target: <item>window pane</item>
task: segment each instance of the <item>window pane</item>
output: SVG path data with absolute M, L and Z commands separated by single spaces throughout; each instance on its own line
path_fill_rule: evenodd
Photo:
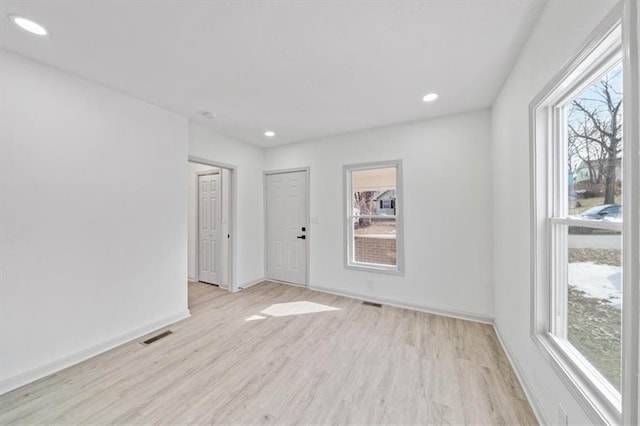
M 567 340 L 620 392 L 621 376 L 621 320 L 622 292 L 621 237 L 620 232 L 592 229 L 577 227 L 569 227 L 568 241 L 568 260 L 567 279 L 568 285 Z
M 358 262 L 396 266 L 397 262 L 396 231 L 396 218 L 372 218 L 368 219 L 355 217 L 353 226 L 354 228 L 354 260 Z
M 620 220 L 620 213 L 606 211 L 606 205 L 621 205 L 622 173 L 622 68 L 620 64 L 601 76 L 596 82 L 566 104 L 568 183 L 568 206 L 570 215 L 582 215 L 586 218 L 598 220 Z
M 366 215 L 376 215 L 395 216 L 396 212 L 395 206 L 396 192 L 396 167 L 387 168 L 373 169 L 353 171 L 352 174 L 353 216 Z

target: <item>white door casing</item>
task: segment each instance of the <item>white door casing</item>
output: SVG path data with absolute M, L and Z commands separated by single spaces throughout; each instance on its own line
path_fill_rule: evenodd
M 220 173 L 216 172 L 215 174 L 199 175 L 198 180 L 199 185 L 198 192 L 198 250 L 199 254 L 198 261 L 198 280 L 204 282 L 214 284 L 219 284 L 222 277 L 220 271 L 220 249 L 221 245 L 220 241 L 222 236 L 221 229 L 221 202 Z
M 230 269 L 229 265 L 230 255 L 231 214 L 231 173 L 229 169 L 221 168 L 221 181 L 220 186 L 222 192 L 220 196 L 221 204 L 221 233 L 220 237 L 221 247 L 221 254 L 219 258 L 220 263 L 220 287 L 230 290 Z
M 267 278 L 282 281 L 303 285 L 307 284 L 307 226 L 307 171 L 302 171 L 266 174 L 267 256 Z

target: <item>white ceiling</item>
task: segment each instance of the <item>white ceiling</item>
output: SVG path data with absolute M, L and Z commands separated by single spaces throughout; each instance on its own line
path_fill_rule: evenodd
M 350 131 L 489 107 L 506 77 L 545 2 L 532 0 L 402 1 L 226 1 L 1 1 L 1 47 L 43 62 L 197 120 L 226 135 L 261 146 L 273 146 Z M 33 36 L 12 25 L 5 16 L 14 12 L 39 22 L 52 32 L 47 38 Z M 424 94 L 435 91 L 441 97 L 428 105 L 420 100 Z M 212 111 L 218 118 L 212 122 L 197 115 L 200 110 Z M 269 140 L 263 134 L 266 129 L 273 129 L 278 134 Z

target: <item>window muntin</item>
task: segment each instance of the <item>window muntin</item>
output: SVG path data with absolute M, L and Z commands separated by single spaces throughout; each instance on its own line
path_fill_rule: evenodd
M 398 210 L 400 189 L 400 161 L 391 162 L 345 166 L 347 202 L 347 267 L 372 270 L 376 271 L 397 273 L 401 271 L 401 260 L 399 255 L 401 246 L 400 219 Z

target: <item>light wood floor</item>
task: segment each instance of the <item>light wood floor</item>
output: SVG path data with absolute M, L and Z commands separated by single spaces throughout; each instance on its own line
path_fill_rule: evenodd
M 535 418 L 491 326 L 386 306 L 379 308 L 362 305 L 358 300 L 319 293 L 302 288 L 272 283 L 264 283 L 235 294 L 205 284 L 191 283 L 189 287 L 189 306 L 193 317 L 167 327 L 175 333 L 148 346 L 139 344 L 144 338 L 124 345 L 0 397 L 0 423 L 5 424 L 130 424 L 153 423 L 178 424 L 191 423 L 330 424 L 535 424 Z M 301 309 L 321 307 L 314 303 L 339 310 L 281 316 L 266 315 L 263 310 L 278 315 Z

